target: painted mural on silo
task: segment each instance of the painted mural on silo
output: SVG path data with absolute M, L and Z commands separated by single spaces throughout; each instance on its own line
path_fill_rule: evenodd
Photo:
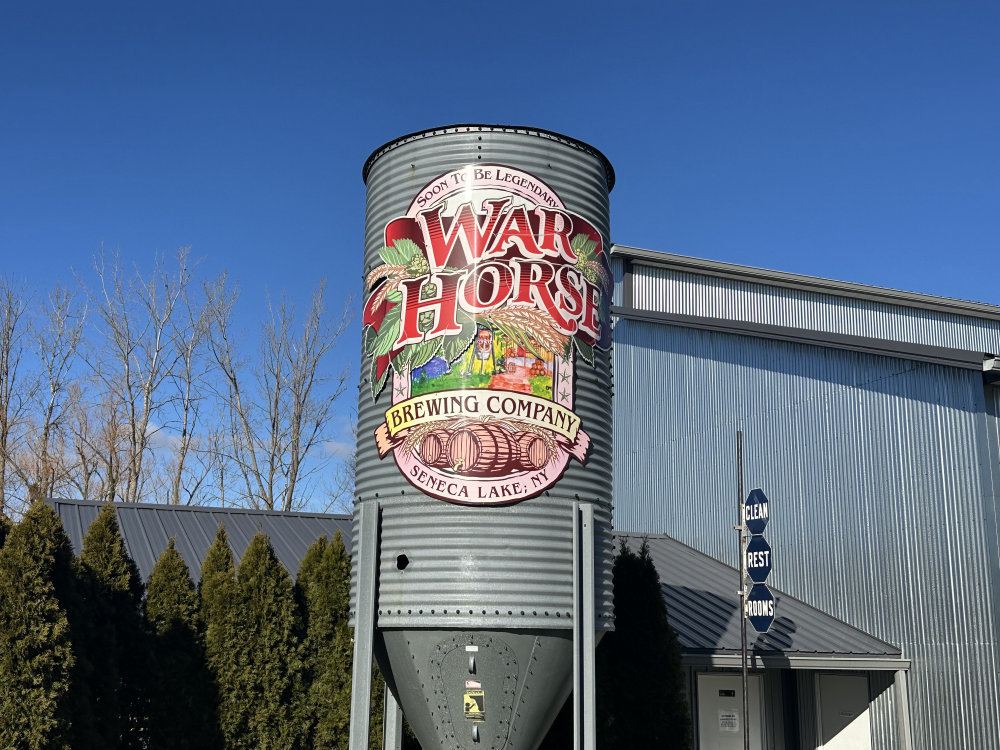
M 538 495 L 560 479 L 570 459 L 585 464 L 590 440 L 574 407 L 574 360 L 592 364 L 595 347 L 606 350 L 610 344 L 610 266 L 601 234 L 588 220 L 566 209 L 557 192 L 537 177 L 506 164 L 476 164 L 443 173 L 418 190 L 406 212 L 386 224 L 380 264 L 367 274 L 363 348 L 370 359 L 372 398 L 388 386 L 392 403 L 374 436 L 381 457 L 391 453 L 403 477 L 422 492 L 445 501 L 474 505 L 512 503 Z
M 354 555 L 360 547 L 360 509 L 371 503 L 379 508 L 374 648 L 383 675 L 423 746 L 459 750 L 536 750 L 572 685 L 576 504 L 589 504 L 594 511 L 596 632 L 613 628 L 612 460 L 609 193 L 614 177 L 610 164 L 598 150 L 566 136 L 530 128 L 461 124 L 400 137 L 375 151 L 365 165 L 366 206 L 362 374 L 359 401 Z M 352 609 L 356 604 L 358 558 L 352 572 Z

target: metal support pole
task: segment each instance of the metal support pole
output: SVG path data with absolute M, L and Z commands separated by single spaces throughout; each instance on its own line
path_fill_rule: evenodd
M 591 503 L 574 502 L 573 511 L 574 597 L 574 619 L 573 634 L 574 656 L 574 681 L 573 685 L 574 707 L 574 750 L 596 750 L 596 594 L 595 589 L 596 579 L 594 509 Z
M 896 670 L 894 677 L 894 686 L 899 742 L 900 750 L 913 750 L 912 740 L 906 670 Z
M 581 582 L 582 574 L 581 557 L 580 502 L 574 502 L 572 509 L 573 571 L 573 702 L 574 750 L 581 750 L 582 688 L 583 675 L 582 656 L 582 619 L 579 615 L 581 610 Z
M 384 692 L 383 750 L 401 750 L 402 746 L 403 726 L 403 714 L 397 701 L 386 684 Z
M 375 605 L 379 524 L 379 503 L 370 501 L 360 504 L 358 509 L 359 519 L 358 582 L 357 610 L 355 614 L 354 643 L 349 750 L 368 750 L 369 736 L 373 642 L 375 622 Z
M 743 511 L 744 503 L 742 430 L 737 430 L 737 480 L 738 486 L 737 513 L 739 541 L 740 583 L 741 663 L 742 683 L 743 745 L 745 750 L 750 749 L 748 713 L 749 704 L 748 695 L 747 637 L 746 630 L 746 601 L 747 597 L 746 584 L 747 573 L 746 566 L 746 526 Z

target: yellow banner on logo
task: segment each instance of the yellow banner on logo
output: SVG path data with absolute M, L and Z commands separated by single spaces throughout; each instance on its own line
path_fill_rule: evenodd
M 518 420 L 563 435 L 570 441 L 575 441 L 580 425 L 580 419 L 570 410 L 549 400 L 529 394 L 494 390 L 474 391 L 445 391 L 413 397 L 390 407 L 385 413 L 389 435 L 395 437 L 397 433 L 416 426 L 445 419 L 464 418 L 480 419 L 485 418 Z

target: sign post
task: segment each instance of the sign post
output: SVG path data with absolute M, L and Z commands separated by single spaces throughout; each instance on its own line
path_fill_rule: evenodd
M 763 536 L 770 517 L 769 501 L 761 489 L 754 489 L 745 498 L 743 486 L 742 429 L 737 434 L 737 445 L 738 523 L 734 528 L 739 534 L 740 581 L 739 595 L 742 613 L 741 622 L 741 648 L 744 749 L 749 750 L 748 698 L 747 691 L 747 654 L 746 625 L 747 619 L 758 633 L 767 633 L 774 620 L 774 597 L 764 582 L 772 571 L 773 563 L 771 546 Z M 753 584 L 752 589 L 747 587 L 748 578 Z
M 739 523 L 734 527 L 737 531 L 739 540 L 740 582 L 739 594 L 740 598 L 740 607 L 743 614 L 740 619 L 741 643 L 742 708 L 743 720 L 743 742 L 744 750 L 749 750 L 749 731 L 747 719 L 749 701 L 747 693 L 748 674 L 747 659 L 746 626 L 746 607 L 747 599 L 746 578 L 747 574 L 745 550 L 747 529 L 746 524 L 746 515 L 743 497 L 743 481 L 742 430 L 737 430 L 737 512 Z

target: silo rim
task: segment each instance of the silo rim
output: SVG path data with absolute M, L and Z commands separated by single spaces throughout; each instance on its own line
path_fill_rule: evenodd
M 436 135 L 459 132 L 502 132 L 532 135 L 560 142 L 594 156 L 600 160 L 604 167 L 609 192 L 613 189 L 615 181 L 614 169 L 609 160 L 601 151 L 582 141 L 556 132 L 534 127 L 503 125 L 469 124 L 457 124 L 421 130 L 393 139 L 374 150 L 364 163 L 361 177 L 366 184 L 370 170 L 375 161 L 386 153 L 406 143 Z

